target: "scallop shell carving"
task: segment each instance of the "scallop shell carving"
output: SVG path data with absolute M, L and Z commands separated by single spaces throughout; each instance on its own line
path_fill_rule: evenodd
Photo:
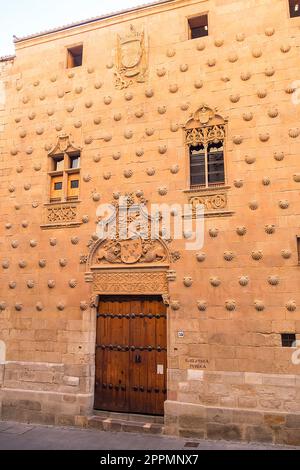
M 93 141 L 93 137 L 89 136 L 90 137 L 86 137 L 84 141 L 86 145 L 90 145 Z
M 257 311 L 263 311 L 265 308 L 264 302 L 260 300 L 256 300 L 254 303 L 254 306 Z
M 64 90 L 59 90 L 57 93 L 58 98 L 62 98 L 66 95 L 65 94 Z
M 133 136 L 133 131 L 131 130 L 125 130 L 124 133 L 124 137 L 127 139 L 131 139 Z
M 164 196 L 168 193 L 168 191 L 167 187 L 160 187 L 158 190 L 159 195 Z
M 103 174 L 103 178 L 106 180 L 109 180 L 110 179 L 112 175 L 111 172 L 106 172 Z
M 48 284 L 47 284 L 50 289 L 51 287 L 51 289 L 55 287 L 55 281 L 53 280 L 48 280 Z
M 294 129 L 290 129 L 289 132 L 289 136 L 292 138 L 297 138 L 300 134 L 300 129 L 298 128 L 292 128 Z
M 270 66 L 269 66 L 267 67 L 266 67 L 265 71 L 265 75 L 268 77 L 270 77 L 274 75 L 275 74 L 275 70 L 274 67 Z
M 95 89 L 100 89 L 102 87 L 103 83 L 100 81 L 96 81 L 94 85 Z
M 252 210 L 257 210 L 259 206 L 258 201 L 252 200 L 254 201 L 250 201 L 249 204 L 249 208 Z
M 246 81 L 250 79 L 251 77 L 251 73 L 248 71 L 244 71 L 246 72 L 242 72 L 240 76 L 241 78 L 241 80 Z
M 79 242 L 79 237 L 75 236 L 71 237 L 71 242 L 73 245 L 77 245 Z
M 201 300 L 197 301 L 197 306 L 199 311 L 206 311 L 207 309 L 207 302 L 204 300 Z
M 184 72 L 188 71 L 189 68 L 188 64 L 181 64 L 180 67 L 180 71 L 183 72 Z
M 287 209 L 289 206 L 289 201 L 285 200 L 281 200 L 280 202 L 279 200 L 279 207 L 282 209 Z
M 179 129 L 179 125 L 176 123 L 172 123 L 170 127 L 171 132 L 177 132 Z
M 230 63 L 234 63 L 237 62 L 238 58 L 238 56 L 236 52 L 231 52 L 228 56 L 228 60 Z
M 176 52 L 175 49 L 171 48 L 169 48 L 166 53 L 167 57 L 171 58 L 175 56 Z
M 259 89 L 257 92 L 257 96 L 262 99 L 263 97 L 264 99 L 267 95 L 268 94 L 266 89 Z
M 135 112 L 135 116 L 138 118 L 140 118 L 144 116 L 144 112 L 143 109 L 140 109 Z
M 24 183 L 24 190 L 26 190 L 27 191 L 31 189 L 31 184 L 30 183 L 26 183 L 25 185 Z
M 43 309 L 44 308 L 42 303 L 41 302 L 37 302 L 36 306 L 36 310 L 38 311 L 42 311 Z
M 171 84 L 169 87 L 169 91 L 172 93 L 176 93 L 178 90 L 178 85 L 176 84 Z
M 9 288 L 11 289 L 15 289 L 17 285 L 18 284 L 14 281 L 10 281 L 9 284 Z
M 258 261 L 262 259 L 263 257 L 263 252 L 260 250 L 255 250 L 257 251 L 252 251 L 252 254 L 251 255 L 253 259 L 254 260 Z
M 274 155 L 274 159 L 277 161 L 282 161 L 284 158 L 284 152 L 275 152 Z
M 147 136 L 152 136 L 154 133 L 155 132 L 153 128 L 146 128 L 145 132 Z
M 150 98 L 154 96 L 154 92 L 152 88 L 149 88 L 145 90 L 145 96 L 148 98 Z
M 83 181 L 87 183 L 91 181 L 92 178 L 90 174 L 85 175 L 83 177 Z
M 62 267 L 66 267 L 68 262 L 67 263 L 67 259 L 63 258 L 62 257 L 59 261 L 59 265 Z
M 241 227 L 237 227 L 236 232 L 239 236 L 244 236 L 247 232 L 247 230 L 245 226 L 239 226 Z
M 2 268 L 4 269 L 8 269 L 10 265 L 10 264 L 8 260 L 4 260 L 2 263 Z
M 270 137 L 270 134 L 268 133 L 262 133 L 264 134 L 259 134 L 259 138 L 261 142 L 265 142 L 269 141 Z
M 122 114 L 120 113 L 115 113 L 113 118 L 114 118 L 115 121 L 118 122 L 122 119 Z
M 236 302 L 233 300 L 227 300 L 225 303 L 225 308 L 229 311 L 234 311 L 236 308 Z
M 18 311 L 22 311 L 23 308 L 23 304 L 19 302 L 15 303 L 15 310 Z
M 89 222 L 89 216 L 88 215 L 84 215 L 82 218 L 82 222 L 86 224 L 87 223 Z
M 216 228 L 211 228 L 210 230 L 209 228 L 209 233 L 210 237 L 215 238 L 218 236 L 219 232 L 220 231 Z
M 196 48 L 198 51 L 202 51 L 205 50 L 206 46 L 205 42 L 202 41 L 198 43 L 196 47 Z
M 208 66 L 210 67 L 214 67 L 216 64 L 216 59 L 214 58 L 208 58 L 207 63 Z
M 42 268 L 46 267 L 46 263 L 47 264 L 45 259 L 43 259 L 39 260 L 39 264 L 38 262 L 40 268 Z
M 214 44 L 216 47 L 220 47 L 224 45 L 224 39 L 222 38 L 217 38 L 214 40 Z
M 81 128 L 82 124 L 82 122 L 80 121 L 75 121 L 74 123 L 74 127 L 77 128 Z
M 270 108 L 268 112 L 268 116 L 271 118 L 276 118 L 278 116 L 279 112 L 277 108 Z
M 293 175 L 293 180 L 298 183 L 300 182 L 300 173 L 297 173 Z
M 288 53 L 290 51 L 291 47 L 289 44 L 285 44 L 281 45 L 280 49 L 282 53 Z
M 34 167 L 35 172 L 36 171 L 40 171 L 41 169 L 41 164 L 35 164 Z
M 144 155 L 144 149 L 137 149 L 136 152 L 136 156 L 141 157 Z
M 157 75 L 158 77 L 162 77 L 166 75 L 166 70 L 164 67 L 162 68 L 157 69 Z
M 11 243 L 12 248 L 17 248 L 19 246 L 19 242 L 17 240 L 13 240 Z
M 95 125 L 99 125 L 101 122 L 101 118 L 99 117 L 95 117 L 93 122 L 94 122 Z
M 245 34 L 243 33 L 237 33 L 236 36 L 236 40 L 239 42 L 243 42 L 245 39 Z
M 42 135 L 44 132 L 44 128 L 42 127 L 37 127 L 36 130 L 36 134 L 38 135 Z
M 49 242 L 51 246 L 56 246 L 57 244 L 57 239 L 55 238 L 51 238 L 50 237 Z
M 178 173 L 180 168 L 179 169 L 179 165 L 175 164 L 171 166 L 170 171 L 172 174 L 176 174 Z M 299 176 L 300 178 L 300 175 Z
M 33 152 L 33 147 L 30 146 L 26 148 L 26 153 L 27 155 L 31 155 Z
M 236 95 L 232 95 L 230 96 L 230 100 L 232 103 L 236 103 L 240 101 L 240 95 L 238 94 L 234 94 Z
M 243 186 L 244 183 L 243 180 L 234 180 L 234 186 L 238 188 L 244 187 Z
M 126 92 L 124 96 L 124 97 L 126 101 L 131 101 L 133 98 L 133 94 L 130 92 Z
M 263 185 L 265 186 L 269 186 L 271 183 L 271 181 L 269 177 L 263 177 L 262 182 Z
M 10 185 L 9 184 L 8 191 L 11 193 L 15 192 L 16 188 L 14 187 L 16 186 Z
M 251 164 L 255 163 L 256 159 L 254 156 L 252 156 L 246 155 L 245 157 L 245 161 L 247 164 Z
M 204 262 L 206 258 L 206 254 L 202 252 L 203 253 L 198 253 L 196 256 L 198 262 Z
M 75 288 L 77 285 L 77 280 L 75 279 L 71 279 L 69 282 L 70 289 L 71 288 Z
M 288 94 L 292 94 L 296 91 L 296 87 L 292 86 L 293 85 L 288 85 L 285 89 L 285 93 Z
M 210 284 L 214 287 L 219 287 L 221 283 L 221 280 L 217 277 L 214 277 L 210 278 Z
M 242 286 L 247 286 L 249 282 L 249 277 L 247 276 L 241 276 L 239 279 L 239 284 Z
M 233 139 L 233 143 L 237 145 L 240 145 L 243 141 L 243 137 L 238 135 L 236 136 L 234 136 Z
M 293 300 L 291 300 L 287 302 L 286 305 L 285 304 L 287 310 L 291 312 L 295 311 L 297 308 L 296 302 Z
M 163 114 L 165 114 L 167 110 L 166 106 L 159 106 L 158 109 L 158 113 L 162 115 Z
M 4 311 L 6 308 L 6 302 L 2 301 L 0 303 L 0 311 Z
M 262 56 L 262 52 L 261 48 L 257 47 L 253 48 L 252 52 L 252 56 L 255 58 L 260 58 Z
M 27 267 L 27 262 L 24 260 L 20 260 L 18 264 L 21 269 L 23 269 Z
M 202 80 L 196 80 L 194 83 L 194 87 L 197 89 L 201 89 L 202 88 L 204 84 Z
M 30 240 L 30 247 L 34 248 L 35 247 L 37 246 L 37 241 L 35 240 Z
M 171 301 L 170 305 L 172 310 L 177 311 L 180 309 L 180 302 L 176 300 L 172 300 L 174 301 Z
M 290 250 L 286 249 L 284 249 L 281 251 L 281 255 L 284 259 L 288 259 L 291 258 L 292 254 Z
M 103 137 L 103 140 L 106 142 L 108 142 L 112 140 L 112 135 L 110 133 L 106 133 Z
M 25 138 L 27 134 L 26 130 L 25 129 L 21 129 L 23 130 L 20 130 L 19 134 L 20 138 Z
M 150 176 L 154 176 L 155 174 L 155 170 L 152 166 L 152 168 L 148 168 L 146 171 L 147 175 Z
M 35 284 L 33 280 L 28 280 L 27 283 L 27 287 L 30 289 L 34 288 Z
M 167 151 L 167 146 L 165 145 L 160 145 L 158 148 L 159 155 L 160 154 L 165 154 Z
M 133 174 L 133 171 L 130 169 L 125 169 L 123 173 L 125 178 L 131 178 Z
M 274 35 L 275 31 L 275 28 L 273 27 L 267 27 L 265 30 L 265 35 L 269 37 L 273 35 Z
M 80 310 L 85 311 L 87 310 L 89 306 L 88 304 L 89 303 L 85 301 L 81 301 L 80 304 Z
M 101 161 L 101 157 L 98 153 L 97 155 L 94 155 L 93 160 L 96 164 L 97 163 Z
M 265 232 L 268 234 L 274 234 L 276 230 L 276 229 L 275 225 L 266 225 L 265 228 Z
M 279 284 L 279 277 L 275 275 L 271 275 L 273 276 L 269 276 L 268 279 L 268 283 L 273 286 L 275 286 Z
M 63 311 L 65 308 L 65 304 L 63 302 L 59 302 L 57 305 L 57 309 L 60 311 Z
M 111 104 L 112 100 L 113 99 L 109 96 L 105 96 L 103 100 L 104 104 L 108 105 Z
M 191 287 L 193 283 L 193 279 L 189 276 L 185 277 L 184 276 L 183 283 L 186 288 L 187 287 Z
M 224 259 L 229 262 L 230 261 L 232 261 L 235 257 L 235 253 L 234 253 L 230 251 L 226 251 L 225 253 L 224 251 Z

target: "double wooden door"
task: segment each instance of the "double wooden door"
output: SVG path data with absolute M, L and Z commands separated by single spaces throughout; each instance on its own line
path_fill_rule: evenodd
M 96 354 L 95 405 L 95 409 L 119 412 L 126 412 L 159 415 L 163 415 L 167 391 L 166 379 L 167 359 L 166 308 L 161 298 L 152 296 L 148 297 L 116 296 L 118 297 L 101 297 L 97 318 Z

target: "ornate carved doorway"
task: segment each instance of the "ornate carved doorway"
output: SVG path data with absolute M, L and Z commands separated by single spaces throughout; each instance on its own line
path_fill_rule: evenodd
M 126 412 L 159 415 L 163 415 L 167 391 L 166 381 L 167 363 L 167 346 L 166 309 L 161 296 L 148 295 L 146 296 L 101 296 L 97 316 L 96 351 L 95 409 L 119 412 Z

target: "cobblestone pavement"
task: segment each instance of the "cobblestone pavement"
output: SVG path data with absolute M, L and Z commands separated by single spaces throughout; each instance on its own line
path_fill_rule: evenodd
M 77 428 L 32 425 L 8 422 L 0 422 L 0 450 L 122 450 L 126 449 L 133 450 L 267 450 L 298 449 L 294 447 L 276 446 L 264 444 L 246 444 L 233 442 L 217 441 L 209 441 L 190 439 L 190 440 L 172 437 L 129 433 L 119 433 Z M 197 448 L 193 447 L 186 447 L 191 442 L 199 444 Z

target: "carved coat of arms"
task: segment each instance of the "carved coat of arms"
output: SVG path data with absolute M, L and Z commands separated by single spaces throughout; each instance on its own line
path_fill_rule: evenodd
M 120 253 L 121 260 L 126 264 L 133 264 L 139 261 L 142 255 L 142 243 L 140 238 L 136 238 L 138 239 L 130 239 L 122 241 L 120 241 L 121 252 Z
M 116 79 L 116 88 L 123 89 L 136 82 L 142 83 L 145 82 L 147 69 L 147 59 L 145 43 L 145 36 L 143 31 L 139 33 L 131 24 L 129 34 L 122 37 L 118 34 L 116 57 L 116 65 L 117 69 L 115 73 Z

